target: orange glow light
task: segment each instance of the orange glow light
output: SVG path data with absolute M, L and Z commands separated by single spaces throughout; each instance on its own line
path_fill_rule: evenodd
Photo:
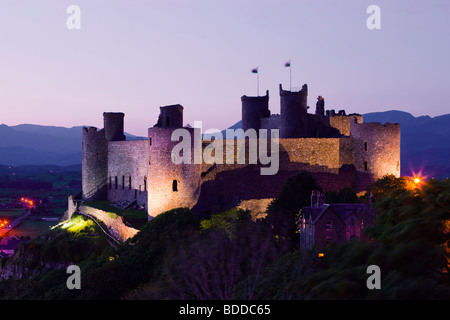
M 412 190 L 416 189 L 417 188 L 421 188 L 422 186 L 422 185 L 426 184 L 427 176 L 423 175 L 422 170 L 418 171 L 420 172 L 412 172 L 412 175 L 409 180 L 410 182 L 409 188 Z

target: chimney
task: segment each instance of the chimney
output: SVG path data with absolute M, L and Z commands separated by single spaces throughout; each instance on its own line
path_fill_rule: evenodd
M 318 192 L 317 199 L 317 205 L 318 207 L 322 207 L 324 205 L 325 201 L 325 195 L 322 193 Z
M 316 190 L 312 190 L 311 199 L 311 207 L 322 207 L 325 202 L 325 195 L 320 192 L 321 191 Z
M 311 199 L 311 207 L 316 207 L 317 203 L 317 192 L 316 190 L 312 190 Z

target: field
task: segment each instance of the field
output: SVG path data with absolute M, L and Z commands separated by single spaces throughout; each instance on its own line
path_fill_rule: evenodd
M 0 188 L 0 218 L 6 218 L 10 221 L 22 215 L 26 212 L 27 208 L 16 208 L 11 206 L 19 201 L 20 197 L 27 197 L 32 199 L 36 199 L 39 203 L 33 210 L 32 214 L 23 220 L 20 224 L 10 231 L 8 235 L 13 235 L 34 238 L 58 223 L 58 221 L 43 221 L 42 218 L 54 218 L 60 219 L 67 209 L 67 198 L 69 194 L 75 195 L 79 193 L 81 189 L 81 171 L 76 169 L 53 166 L 27 166 L 23 167 L 12 168 L 0 175 L 0 182 L 4 185 L 16 186 L 14 188 L 8 187 Z M 17 182 L 21 182 L 25 186 L 31 186 L 34 188 L 20 188 Z M 36 182 L 42 183 L 42 187 L 36 186 Z

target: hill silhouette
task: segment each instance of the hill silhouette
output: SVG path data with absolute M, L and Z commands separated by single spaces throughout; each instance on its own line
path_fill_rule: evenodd
M 437 178 L 445 178 L 450 177 L 450 114 L 435 117 L 425 116 L 416 117 L 407 112 L 395 110 L 381 112 L 364 113 L 364 122 L 401 123 L 401 174 L 410 176 L 415 172 L 421 171 L 424 175 Z M 82 126 L 76 126 L 71 128 L 25 124 L 14 126 L 9 126 L 2 124 L 0 128 L 0 165 L 18 166 L 23 165 L 46 165 L 50 164 L 64 166 L 81 164 L 81 147 Z M 125 133 L 127 140 L 147 139 L 144 137 L 139 137 Z M 242 128 L 243 122 L 239 121 L 228 128 L 233 129 Z M 225 129 L 221 133 L 225 138 Z
M 442 178 L 446 178 L 450 177 L 450 114 L 433 117 L 425 116 L 415 117 L 409 113 L 401 111 L 393 110 L 394 111 L 378 112 L 364 114 L 364 122 L 400 123 L 401 127 L 401 174 L 410 176 L 415 172 L 422 171 L 423 174 L 429 177 Z
M 20 166 L 25 165 L 54 165 L 65 166 L 81 164 L 82 134 L 82 126 L 75 126 L 71 128 L 52 126 L 48 126 L 29 124 L 23 124 L 15 126 L 8 126 L 3 123 L 0 127 L 0 165 Z M 144 138 L 125 133 L 127 140 L 139 140 Z

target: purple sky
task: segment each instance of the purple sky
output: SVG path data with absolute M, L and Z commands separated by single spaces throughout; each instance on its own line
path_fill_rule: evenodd
M 403 0 L 290 1 L 244 0 L 87 0 L 24 0 L 20 1 L 0 0 L 0 102 L 2 113 L 0 123 L 11 125 L 26 123 L 62 126 L 92 125 L 102 127 L 102 112 L 107 111 L 125 111 L 125 131 L 144 136 L 148 127 L 155 124 L 160 106 L 181 103 L 184 107 L 185 124 L 203 120 L 203 129 L 214 128 L 224 129 L 241 119 L 241 95 L 256 95 L 256 76 L 250 70 L 258 65 L 260 72 L 260 93 L 270 90 L 270 106 L 272 113 L 279 113 L 278 83 L 289 88 L 289 69 L 283 66 L 291 58 L 293 87 L 298 87 L 307 82 L 309 89 L 308 104 L 314 109 L 317 95 L 324 95 L 326 108 L 362 113 L 395 109 L 409 112 L 416 116 L 427 114 L 433 116 L 449 113 L 448 95 L 450 80 L 450 2 L 446 0 L 411 1 Z M 366 27 L 367 7 L 376 3 L 381 9 L 381 30 L 370 30 Z M 66 26 L 67 6 L 77 4 L 81 10 L 81 30 L 69 30 Z

